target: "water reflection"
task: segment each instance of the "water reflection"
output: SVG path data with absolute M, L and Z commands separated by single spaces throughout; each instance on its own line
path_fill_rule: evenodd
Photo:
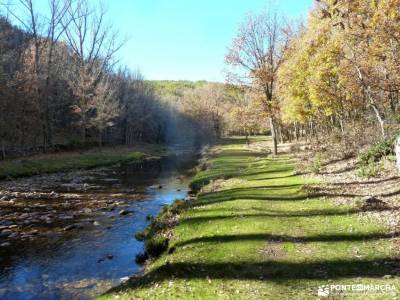
M 103 199 L 107 195 L 127 191 L 134 191 L 142 196 L 139 200 L 127 201 L 123 208 L 133 213 L 125 216 L 119 215 L 118 210 L 101 210 L 96 213 L 95 221 L 97 226 L 88 226 L 80 229 L 47 236 L 45 240 L 35 241 L 19 244 L 10 251 L 2 253 L 0 260 L 0 299 L 64 299 L 75 298 L 84 299 L 103 292 L 113 285 L 119 283 L 121 279 L 140 271 L 140 266 L 135 263 L 135 255 L 143 250 L 143 244 L 134 239 L 134 233 L 147 225 L 146 215 L 156 215 L 162 206 L 170 203 L 176 198 L 184 198 L 187 192 L 187 173 L 194 166 L 197 157 L 190 153 L 180 153 L 179 155 L 155 161 L 150 161 L 140 164 L 130 164 L 101 170 L 97 172 L 91 171 L 82 184 L 98 187 L 90 192 L 91 197 L 98 195 Z M 51 190 L 64 191 L 71 180 L 65 180 L 68 176 L 56 183 L 52 182 L 42 183 L 43 190 Z

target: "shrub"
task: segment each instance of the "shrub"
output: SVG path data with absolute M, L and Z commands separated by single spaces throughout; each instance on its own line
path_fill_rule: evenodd
M 164 237 L 162 234 L 170 228 L 172 223 L 171 222 L 172 218 L 183 210 L 187 207 L 188 202 L 177 199 L 173 204 L 164 206 L 161 210 L 160 214 L 156 217 L 146 218 L 151 222 L 143 231 L 139 231 L 135 233 L 135 238 L 139 241 L 145 241 L 145 252 L 137 255 L 136 260 L 137 263 L 142 263 L 150 257 L 153 258 L 157 257 L 168 249 L 169 242 L 168 238 Z
M 357 174 L 361 177 L 365 177 L 369 178 L 372 177 L 376 177 L 382 170 L 382 165 L 379 163 L 373 162 L 371 162 L 367 164 L 362 164 L 359 168 Z
M 147 253 L 149 257 L 157 257 L 159 256 L 168 249 L 169 241 L 169 239 L 163 236 L 155 236 L 150 239 L 146 241 L 145 245 L 146 249 L 146 253 Z
M 359 155 L 359 161 L 362 166 L 367 166 L 373 163 L 379 162 L 382 158 L 392 155 L 394 155 L 394 148 L 395 138 L 391 138 L 375 144 L 368 149 L 368 150 L 364 152 Z M 373 167 L 373 164 L 372 166 L 369 167 Z
M 140 241 L 144 241 L 146 238 L 147 234 L 146 230 L 142 230 L 144 231 L 139 231 L 135 233 L 135 236 L 136 240 Z
M 142 264 L 149 258 L 147 253 L 145 252 L 141 253 L 140 253 L 136 255 L 135 262 L 138 264 Z
M 312 162 L 311 167 L 311 171 L 316 174 L 320 173 L 322 165 L 321 159 L 321 155 L 319 153 L 317 154 L 316 154 L 313 161 Z

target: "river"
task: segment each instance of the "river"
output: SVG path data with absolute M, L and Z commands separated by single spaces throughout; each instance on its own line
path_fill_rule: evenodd
M 31 223 L 24 221 L 10 226 L 18 228 L 25 226 L 40 229 L 32 230 L 31 234 L 20 233 L 15 243 L 11 238 L 11 245 L 5 249 L 0 249 L 0 299 L 86 299 L 102 293 L 129 277 L 142 271 L 141 266 L 135 263 L 135 256 L 143 251 L 143 243 L 133 238 L 136 231 L 144 229 L 148 223 L 148 215 L 156 216 L 161 207 L 171 203 L 176 199 L 183 199 L 187 196 L 190 171 L 196 164 L 197 156 L 193 150 L 186 151 L 180 150 L 177 156 L 165 157 L 158 161 L 122 165 L 95 170 L 57 175 L 49 175 L 16 181 L 16 186 L 28 187 L 36 192 L 51 192 L 52 199 L 40 199 L 40 195 L 34 199 L 25 199 L 20 203 L 28 213 L 21 212 L 12 220 L 20 220 L 23 214 L 31 214 L 35 216 Z M 79 195 L 75 198 L 58 200 L 64 193 Z M 62 202 L 63 207 L 67 207 L 61 216 L 57 213 L 61 206 L 58 202 Z M 16 205 L 17 199 L 7 201 Z M 96 202 L 105 204 L 96 207 Z M 10 212 L 4 216 L 11 216 Z M 49 215 L 49 209 L 53 215 Z

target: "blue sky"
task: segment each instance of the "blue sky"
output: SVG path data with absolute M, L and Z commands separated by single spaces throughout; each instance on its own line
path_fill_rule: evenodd
M 268 7 L 269 0 L 89 0 L 94 4 L 101 1 L 107 5 L 109 20 L 124 38 L 128 38 L 125 45 L 118 54 L 121 62 L 132 70 L 139 69 L 147 79 L 195 80 L 224 81 L 223 70 L 225 66 L 224 58 L 241 22 L 249 12 L 261 12 Z M 289 18 L 298 18 L 305 17 L 314 0 L 272 0 L 278 10 Z M 34 5 L 40 10 L 45 10 L 48 0 L 34 0 Z
M 256 12 L 267 8 L 268 0 L 112 0 L 107 2 L 109 10 L 109 17 L 123 36 L 130 38 L 119 54 L 122 62 L 132 69 L 139 68 L 144 75 L 146 79 L 198 80 L 223 81 L 224 57 L 240 23 L 248 12 Z M 274 2 L 281 11 L 289 17 L 297 18 L 307 15 L 308 9 L 312 6 L 313 0 L 278 0 Z

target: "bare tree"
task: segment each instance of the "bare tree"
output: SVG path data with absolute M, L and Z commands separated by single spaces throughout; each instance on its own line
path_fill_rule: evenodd
M 191 116 L 196 120 L 200 120 L 205 129 L 207 128 L 211 128 L 213 132 L 211 132 L 216 138 L 220 138 L 222 134 L 224 120 L 224 116 L 228 109 L 226 103 L 226 95 L 224 86 L 210 83 L 186 92 L 183 98 L 183 106 L 185 113 Z
M 115 57 L 116 52 L 120 49 L 123 43 L 118 40 L 118 34 L 111 26 L 107 24 L 105 19 L 106 11 L 102 4 L 98 9 L 90 6 L 88 0 L 78 0 L 68 7 L 66 17 L 66 21 L 61 21 L 65 29 L 64 37 L 69 47 L 73 53 L 73 59 L 76 66 L 76 73 L 69 78 L 71 87 L 77 99 L 74 109 L 81 117 L 80 123 L 82 131 L 82 139 L 84 144 L 86 140 L 86 131 L 91 125 L 89 113 L 95 103 L 95 90 L 103 78 L 116 62 Z M 70 25 L 66 25 L 70 20 Z M 109 97 L 104 98 L 109 100 Z
M 40 13 L 34 4 L 33 0 L 18 0 L 14 3 L 6 2 L 7 14 L 18 23 L 21 27 L 27 31 L 31 39 L 31 47 L 28 48 L 27 55 L 33 58 L 26 60 L 31 64 L 29 67 L 31 84 L 34 91 L 35 99 L 38 103 L 38 106 L 42 128 L 43 150 L 46 151 L 47 147 L 52 145 L 53 133 L 53 109 L 52 100 L 49 90 L 56 71 L 55 68 L 61 65 L 56 63 L 54 57 L 55 48 L 71 20 L 66 18 L 68 12 L 72 4 L 72 0 L 48 0 L 48 14 Z
M 229 74 L 231 78 L 238 80 L 245 84 L 251 85 L 262 93 L 262 100 L 265 111 L 268 114 L 274 147 L 273 152 L 277 155 L 277 121 L 278 111 L 277 98 L 275 94 L 277 73 L 280 66 L 283 60 L 283 54 L 288 45 L 290 32 L 287 25 L 281 17 L 275 12 L 269 10 L 268 12 L 258 15 L 249 15 L 245 23 L 241 26 L 237 35 L 226 57 L 226 62 L 234 68 L 233 72 Z
M 115 124 L 114 119 L 118 117 L 120 113 L 119 101 L 116 97 L 116 88 L 115 84 L 109 76 L 103 76 L 96 86 L 93 95 L 92 100 L 92 104 L 95 109 L 94 116 L 90 119 L 90 123 L 98 132 L 98 142 L 99 146 L 102 146 L 103 134 L 105 129 L 114 125 Z

